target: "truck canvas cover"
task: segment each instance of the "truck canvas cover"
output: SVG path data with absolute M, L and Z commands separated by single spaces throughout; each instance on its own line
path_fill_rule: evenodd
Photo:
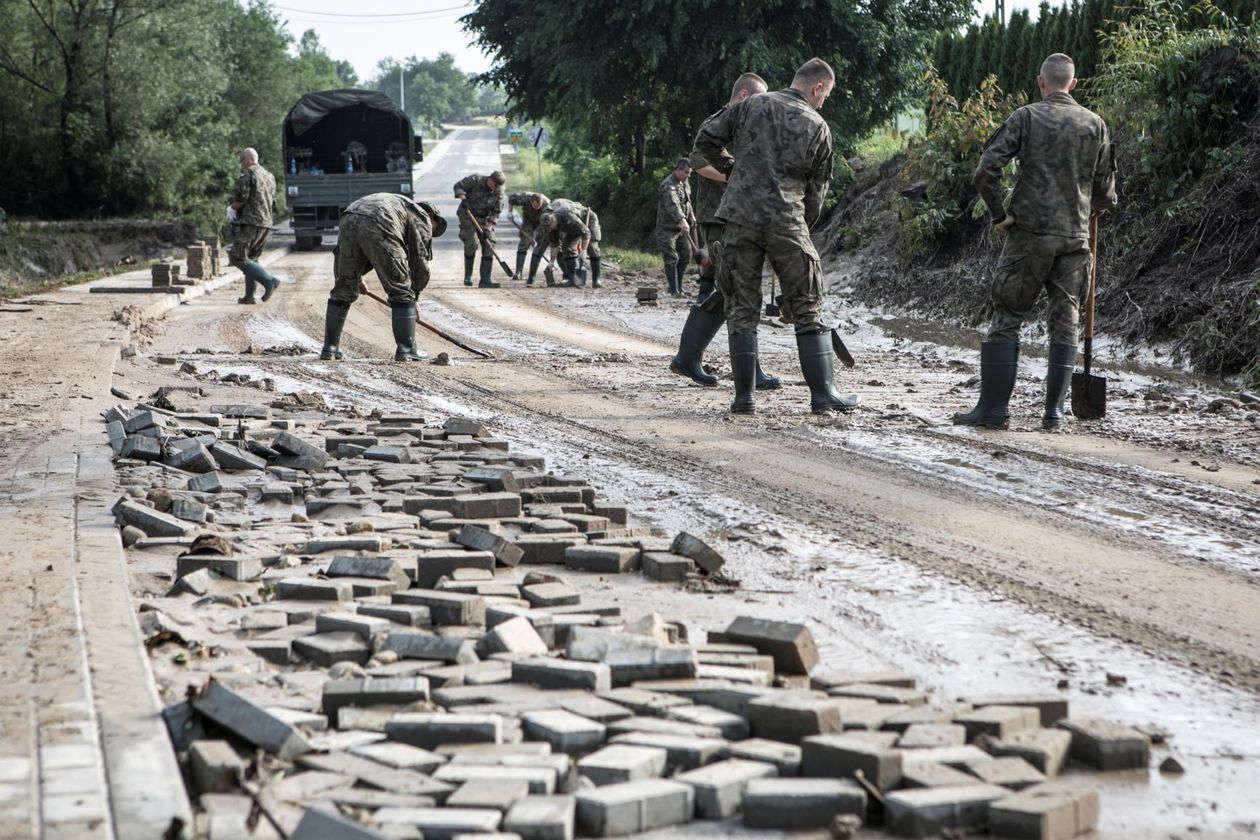
M 340 154 L 353 142 L 363 143 L 368 153 L 366 164 L 368 172 L 385 172 L 387 167 L 386 150 L 391 144 L 401 144 L 409 153 L 413 145 L 410 121 L 383 92 L 355 89 L 342 89 L 308 93 L 292 108 L 286 118 L 284 128 L 286 149 L 303 148 L 313 151 L 312 163 L 329 172 L 344 171 L 344 159 Z

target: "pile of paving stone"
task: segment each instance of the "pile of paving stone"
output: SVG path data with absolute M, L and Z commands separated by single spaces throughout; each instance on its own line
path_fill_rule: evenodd
M 663 582 L 721 573 L 722 556 L 693 535 L 627 527 L 627 509 L 599 503 L 595 489 L 578 477 L 547 472 L 541 457 L 515 453 L 477 421 L 453 417 L 438 426 L 404 414 L 360 419 L 275 419 L 265 406 L 225 405 L 180 414 L 150 404 L 112 410 L 105 416 L 125 493 L 114 508 L 126 543 L 136 552 L 175 552 L 171 591 L 142 603 L 141 627 L 155 656 L 189 648 L 187 693 L 167 708 L 168 725 L 199 811 L 198 837 L 556 838 L 617 836 L 704 820 L 741 820 L 747 827 L 784 830 L 829 829 L 838 837 L 875 824 L 898 836 L 923 837 L 957 829 L 1018 838 L 1070 838 L 1089 831 L 1098 818 L 1098 795 L 1081 782 L 1058 779 L 1064 768 L 1146 769 L 1150 737 L 1118 723 L 1072 718 L 1061 695 L 934 698 L 903 672 L 838 672 L 821 664 L 809 629 L 800 624 L 739 616 L 700 642 L 685 625 L 582 598 L 575 573 L 642 574 Z M 229 632 L 208 637 L 209 623 Z

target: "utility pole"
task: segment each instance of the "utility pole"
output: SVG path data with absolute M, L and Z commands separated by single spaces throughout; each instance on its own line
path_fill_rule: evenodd
M 404 75 L 404 70 L 401 64 L 399 66 L 399 79 L 400 91 L 399 108 L 405 116 L 405 98 Z M 1002 0 L 998 0 L 1000 3 Z
M 995 0 L 995 15 L 999 23 L 1005 23 L 1005 11 L 1006 5 L 1005 0 Z

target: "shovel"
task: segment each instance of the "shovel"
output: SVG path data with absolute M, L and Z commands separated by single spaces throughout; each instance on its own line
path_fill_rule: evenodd
M 1084 332 L 1084 356 L 1083 373 L 1073 373 L 1071 385 L 1073 414 L 1077 419 L 1091 420 L 1104 418 L 1106 409 L 1106 378 L 1091 374 L 1096 289 L 1097 285 L 1097 266 L 1098 218 L 1095 214 L 1090 220 L 1089 235 L 1089 277 Z
M 771 272 L 772 284 L 769 302 L 765 306 L 765 315 L 772 317 L 780 316 L 781 312 L 780 307 L 776 300 L 775 292 L 776 276 L 774 272 Z
M 515 276 L 513 271 L 509 265 L 501 258 L 487 236 L 483 228 L 477 221 L 470 211 L 466 211 L 468 217 L 473 224 L 481 241 L 483 249 L 489 252 L 511 280 Z
M 851 368 L 855 367 L 855 362 L 854 358 L 844 343 L 838 332 L 838 328 L 832 328 L 830 332 L 833 351 L 845 368 Z
M 554 286 L 554 272 L 552 266 L 552 262 L 545 252 L 546 248 L 543 248 L 541 255 L 542 260 L 546 262 L 546 266 L 543 271 L 547 286 Z M 525 234 L 522 227 L 510 213 L 508 219 L 516 228 L 520 233 Z M 536 244 L 534 247 L 539 248 Z
M 417 307 L 416 314 L 416 323 L 423 328 L 442 338 L 452 344 L 460 348 L 483 358 L 491 358 L 491 354 L 471 346 L 455 337 L 449 333 L 421 319 Z M 361 287 L 360 293 L 386 306 L 391 306 L 388 300 Z

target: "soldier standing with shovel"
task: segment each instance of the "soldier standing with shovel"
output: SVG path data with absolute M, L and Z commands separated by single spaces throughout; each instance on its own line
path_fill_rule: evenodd
M 500 284 L 494 282 L 491 276 L 494 262 L 494 224 L 503 209 L 505 176 L 501 171 L 494 171 L 488 176 L 474 174 L 466 176 L 454 185 L 454 197 L 461 199 L 457 212 L 460 228 L 459 236 L 464 245 L 464 259 L 465 265 L 464 286 L 472 286 L 472 273 L 474 260 L 480 245 L 481 253 L 479 280 L 479 288 L 499 288 Z

